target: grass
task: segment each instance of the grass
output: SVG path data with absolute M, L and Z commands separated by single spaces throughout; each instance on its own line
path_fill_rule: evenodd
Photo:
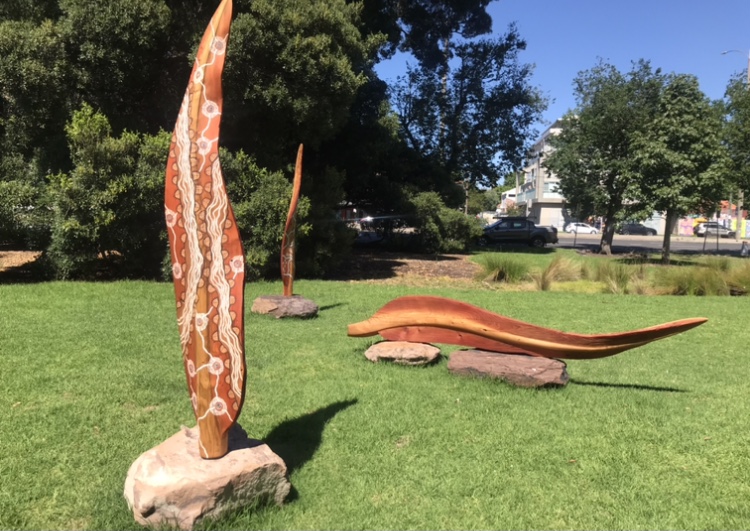
M 547 291 L 503 292 L 488 290 L 300 280 L 295 291 L 319 303 L 320 317 L 307 321 L 282 320 L 246 313 L 248 392 L 240 423 L 252 437 L 264 440 L 287 462 L 295 493 L 283 507 L 239 512 L 201 527 L 215 529 L 742 529 L 750 520 L 750 436 L 746 427 L 750 404 L 745 366 L 750 362 L 749 335 L 738 306 L 721 297 L 651 297 Z M 0 529 L 136 529 L 121 493 L 128 468 L 137 456 L 178 431 L 181 424 L 194 426 L 182 370 L 171 285 L 142 282 L 52 284 L 0 285 Z M 494 381 L 460 378 L 448 373 L 445 362 L 424 369 L 369 363 L 362 353 L 376 338 L 347 338 L 346 325 L 366 318 L 392 298 L 416 293 L 448 296 L 543 326 L 584 333 L 616 332 L 686 317 L 705 316 L 710 321 L 696 329 L 607 359 L 568 362 L 571 383 L 557 390 L 522 390 Z M 260 294 L 281 293 L 280 283 L 257 283 L 247 286 L 247 307 Z

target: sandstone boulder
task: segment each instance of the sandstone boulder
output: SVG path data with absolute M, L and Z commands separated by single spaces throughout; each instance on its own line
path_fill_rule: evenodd
M 278 296 L 269 295 L 265 296 L 261 296 L 255 299 L 251 308 L 251 312 L 262 314 L 270 314 L 278 318 L 294 317 L 301 318 L 308 318 L 316 316 L 319 310 L 318 306 L 312 301 L 303 297 L 295 295 L 289 297 L 285 296 Z
M 384 361 L 404 365 L 410 365 L 414 366 L 425 365 L 435 362 L 440 356 L 440 349 L 429 344 L 401 341 L 384 341 L 371 346 L 365 353 L 366 358 L 374 362 Z
M 286 475 L 287 469 L 283 460 L 264 443 L 250 439 L 238 425 L 230 432 L 229 453 L 220 459 L 208 460 L 200 458 L 198 446 L 199 442 L 197 427 L 192 429 L 185 428 L 162 443 L 144 453 L 131 465 L 126 478 L 124 494 L 137 522 L 148 527 L 178 526 L 182 529 L 190 529 L 200 519 L 216 517 L 225 512 L 247 506 L 256 506 L 270 503 L 282 504 L 291 487 Z
M 559 360 L 530 356 L 498 353 L 480 350 L 464 350 L 451 353 L 448 365 L 448 370 L 459 375 L 494 378 L 503 380 L 511 384 L 522 387 L 564 386 L 569 380 L 569 376 L 566 370 L 566 364 Z

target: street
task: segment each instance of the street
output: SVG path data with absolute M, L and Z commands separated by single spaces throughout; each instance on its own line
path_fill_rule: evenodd
M 736 240 L 732 238 L 720 238 L 710 237 L 705 240 L 699 237 L 679 236 L 671 236 L 670 252 L 680 254 L 717 254 L 739 256 L 742 240 Z M 663 241 L 663 235 L 651 236 L 620 235 L 615 234 L 612 244 L 613 253 L 642 252 L 652 253 L 661 251 Z M 569 248 L 579 248 L 594 251 L 598 248 L 601 238 L 601 234 L 573 234 L 560 231 L 558 235 L 559 241 L 556 247 Z

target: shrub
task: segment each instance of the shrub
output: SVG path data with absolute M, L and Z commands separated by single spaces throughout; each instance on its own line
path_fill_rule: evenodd
M 230 197 L 245 251 L 248 279 L 255 279 L 270 276 L 279 272 L 280 262 L 281 241 L 291 198 L 292 186 L 281 172 L 271 172 L 258 166 L 253 158 L 241 151 L 235 154 L 222 149 L 221 154 L 222 166 L 227 185 L 227 192 Z M 302 236 L 309 232 L 310 226 L 302 222 L 309 212 L 309 200 L 301 196 L 297 211 L 297 235 Z
M 70 173 L 53 175 L 50 179 L 50 203 L 52 207 L 52 229 L 47 258 L 55 276 L 59 279 L 96 277 L 104 267 L 114 276 L 155 278 L 159 276 L 162 260 L 167 248 L 163 212 L 164 169 L 170 138 L 168 133 L 162 132 L 152 137 L 125 132 L 119 138 L 111 137 L 111 128 L 105 116 L 85 105 L 73 117 L 66 129 L 70 146 L 73 168 Z
M 424 192 L 415 196 L 411 201 L 414 214 L 417 239 L 416 250 L 427 253 L 450 252 L 464 252 L 471 246 L 472 242 L 482 234 L 481 225 L 476 218 L 467 216 L 456 210 L 446 207 L 437 192 Z
M 51 213 L 47 200 L 46 183 L 43 172 L 35 159 L 26 162 L 20 154 L 6 154 L 0 157 L 0 225 L 0 243 L 9 244 L 18 248 L 33 249 L 42 249 L 49 244 Z

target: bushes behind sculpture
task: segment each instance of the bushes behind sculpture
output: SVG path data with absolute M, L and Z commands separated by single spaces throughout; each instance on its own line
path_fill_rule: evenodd
M 161 197 L 164 165 L 171 135 L 164 130 L 154 135 L 126 132 L 114 136 L 107 118 L 87 105 L 74 114 L 67 130 L 68 139 L 74 151 L 72 171 L 51 176 L 48 193 L 49 209 L 38 209 L 37 217 L 51 217 L 41 225 L 51 224 L 51 244 L 44 262 L 51 276 L 61 279 L 94 279 L 103 275 L 128 278 L 170 278 L 171 267 L 164 267 L 168 258 Z M 243 152 L 234 153 L 221 149 L 221 158 L 229 195 L 234 206 L 244 245 L 248 252 L 249 279 L 278 275 L 278 254 L 292 186 L 282 172 L 271 172 L 258 166 L 254 159 Z M 298 207 L 299 219 L 304 220 L 310 213 L 310 200 L 303 196 Z M 310 231 L 310 223 L 300 223 L 298 232 L 303 239 Z M 39 244 L 44 247 L 47 237 L 41 231 Z M 309 261 L 302 264 L 310 269 Z

